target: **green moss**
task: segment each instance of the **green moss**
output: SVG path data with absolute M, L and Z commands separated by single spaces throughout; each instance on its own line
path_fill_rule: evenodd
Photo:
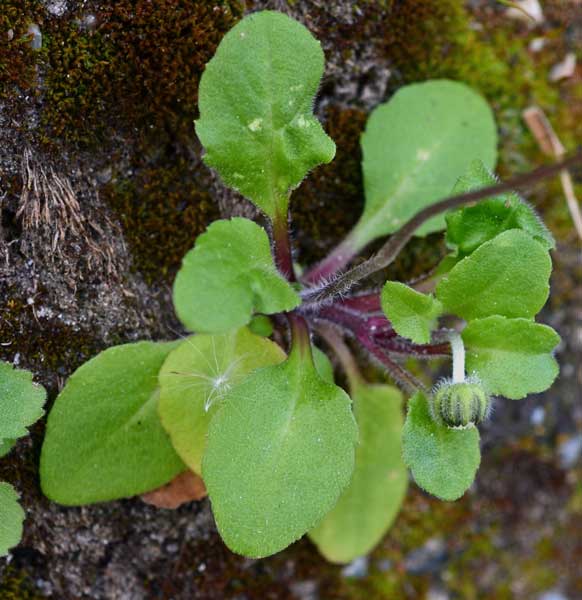
M 47 138 L 54 136 L 88 144 L 101 143 L 115 131 L 142 138 L 190 140 L 193 135 L 193 119 L 197 110 L 197 92 L 199 79 L 205 64 L 211 57 L 224 33 L 232 27 L 240 14 L 239 3 L 227 1 L 209 3 L 204 0 L 159 0 L 152 2 L 145 0 L 119 0 L 111 3 L 91 3 L 83 6 L 83 11 L 66 19 L 51 21 L 47 26 L 45 59 L 46 77 L 45 109 L 43 115 Z
M 0 15 L 0 99 L 9 99 L 19 91 L 23 93 L 29 93 L 36 88 L 36 72 L 35 67 L 37 54 L 31 47 L 28 28 L 31 23 L 38 22 L 41 13 L 38 2 L 34 0 L 3 0 Z
M 68 376 L 79 366 L 103 348 L 104 343 L 88 331 L 74 329 L 57 319 L 37 319 L 34 304 L 29 304 L 26 299 L 14 295 L 10 289 L 3 288 L 0 295 L 3 300 L 0 309 L 0 339 L 3 343 L 0 347 L 0 359 L 12 360 L 17 352 L 21 359 L 20 367 L 31 369 L 43 384 L 56 388 L 59 379 Z M 40 302 L 43 293 L 36 295 L 35 302 Z
M 292 222 L 297 242 L 300 248 L 299 262 L 306 265 L 312 264 L 323 257 L 335 243 L 345 236 L 360 216 L 363 205 L 363 189 L 362 185 L 360 136 L 364 128 L 367 117 L 365 112 L 355 109 L 346 109 L 330 106 L 325 114 L 325 127 L 327 132 L 336 143 L 337 151 L 335 159 L 329 164 L 316 168 L 293 194 L 291 204 Z
M 125 238 L 129 244 L 135 267 L 143 273 L 148 281 L 163 280 L 170 281 L 178 268 L 182 258 L 193 245 L 195 237 L 204 230 L 210 222 L 220 217 L 217 204 L 197 181 L 198 171 L 190 160 L 176 157 L 163 165 L 160 160 L 155 167 L 141 167 L 132 178 L 118 180 L 106 186 L 103 192 L 104 197 L 117 214 L 122 224 Z
M 14 566 L 8 565 L 5 569 L 0 580 L 0 600 L 39 600 L 45 597 L 34 589 L 33 583 L 26 572 L 20 570 Z

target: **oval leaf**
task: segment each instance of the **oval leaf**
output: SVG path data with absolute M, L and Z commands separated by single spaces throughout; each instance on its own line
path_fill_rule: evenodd
M 0 458 L 6 455 L 11 451 L 14 446 L 16 442 L 16 440 L 12 439 L 5 439 L 0 441 Z
M 18 501 L 19 496 L 12 486 L 4 482 L 0 482 L 0 556 L 6 556 L 8 551 L 19 543 L 21 539 L 25 514 Z
M 464 207 L 446 215 L 447 230 L 446 239 L 448 246 L 456 250 L 461 256 L 470 254 L 482 244 L 504 231 L 512 229 L 521 229 L 529 234 L 547 250 L 555 248 L 555 240 L 534 209 L 513 192 L 481 201 L 473 206 Z M 459 179 L 452 194 L 459 194 L 496 184 L 498 181 L 491 171 L 480 161 L 476 161 L 471 164 L 466 174 Z
M 371 115 L 362 138 L 364 184 L 366 200 L 364 212 L 352 235 L 356 242 L 356 247 L 361 248 L 373 239 L 393 232 L 421 209 L 449 195 L 459 175 L 465 172 L 472 160 L 481 159 L 490 169 L 495 166 L 497 138 L 495 121 L 491 110 L 484 99 L 464 84 L 445 80 L 436 80 L 402 87 L 388 102 L 376 108 Z M 421 235 L 444 228 L 444 217 L 439 216 L 430 220 L 417 231 Z
M 409 339 L 418 344 L 425 344 L 430 342 L 432 330 L 438 317 L 442 312 L 442 304 L 431 295 L 426 295 L 417 291 L 402 283 L 389 281 L 384 286 L 381 297 L 382 309 L 399 335 Z
M 201 474 L 201 464 L 206 442 L 208 427 L 212 418 L 228 391 L 250 373 L 258 368 L 281 363 L 285 358 L 285 354 L 279 346 L 271 341 L 253 334 L 246 327 L 230 333 L 219 335 L 198 335 L 186 340 L 169 354 L 159 374 L 160 396 L 158 410 L 163 426 L 169 434 L 175 449 L 184 462 L 197 474 Z
M 334 384 L 334 368 L 328 356 L 322 350 L 315 346 L 312 346 L 313 361 L 317 372 L 321 378 L 328 383 Z
M 19 438 L 28 434 L 27 428 L 37 421 L 43 414 L 43 407 L 46 397 L 46 393 L 43 387 L 33 382 L 31 372 L 15 369 L 8 363 L 0 360 L 0 441 Z
M 453 429 L 436 423 L 431 416 L 428 401 L 421 393 L 417 393 L 409 402 L 408 412 L 403 432 L 403 459 L 410 468 L 415 481 L 419 487 L 443 500 L 450 501 L 460 498 L 473 483 L 480 461 L 479 433 L 475 427 L 464 429 Z
M 500 395 L 512 399 L 520 399 L 532 393 L 539 393 L 549 388 L 559 372 L 558 364 L 552 353 L 560 341 L 560 337 L 552 328 L 524 319 L 508 319 L 498 315 L 470 322 L 463 332 L 462 337 L 467 349 L 466 362 L 468 371 L 476 373 L 482 381 L 489 393 Z
M 396 518 L 405 495 L 408 483 L 408 471 L 402 459 L 402 395 L 396 388 L 384 385 L 358 385 L 352 394 L 355 416 L 359 431 L 359 442 L 356 448 L 355 466 L 350 484 L 341 496 L 335 507 L 309 535 L 325 558 L 334 563 L 346 563 L 366 554 L 379 542 Z
M 48 418 L 46 435 L 42 449 L 40 470 L 42 490 L 51 499 L 65 505 L 78 505 L 132 496 L 154 489 L 168 482 L 185 467 L 173 449 L 169 438 L 162 427 L 157 414 L 158 390 L 157 375 L 169 352 L 176 347 L 177 343 L 141 342 L 109 348 L 79 368 L 70 378 L 58 397 Z
M 222 538 L 231 550 L 249 557 L 264 557 L 280 551 L 310 530 L 335 504 L 344 488 L 348 485 L 353 468 L 357 430 L 350 407 L 350 399 L 342 389 L 320 379 L 311 363 L 294 352 L 286 362 L 254 372 L 228 394 L 210 426 L 207 447 L 203 460 L 203 475 L 212 503 L 213 512 Z
M 549 254 L 543 247 L 526 233 L 520 230 L 511 230 L 502 233 L 479 247 L 473 253 L 456 264 L 437 285 L 436 296 L 449 311 L 465 319 L 474 319 L 495 315 L 530 318 L 535 316 L 546 302 L 549 292 L 549 278 L 552 264 Z
M 279 273 L 274 265 L 268 237 L 264 229 L 252 221 L 242 218 L 235 218 L 231 220 L 221 220 L 213 222 L 204 234 L 198 237 L 195 247 L 187 253 L 174 283 L 173 298 L 177 314 L 186 327 L 192 331 L 207 333 L 221 333 L 244 326 L 251 320 L 253 311 L 269 314 L 293 310 L 300 302 L 300 296 Z
M 313 103 L 324 68 L 324 57 L 320 44 L 303 25 L 281 13 L 265 11 L 250 15 L 237 24 L 222 40 L 213 59 L 207 65 L 200 82 L 199 97 L 200 118 L 196 123 L 196 131 L 206 151 L 205 163 L 216 169 L 226 184 L 242 193 L 271 218 L 278 214 L 286 217 L 289 191 L 300 183 L 309 170 L 322 163 L 329 163 L 335 155 L 335 144 L 324 132 L 319 122 L 313 115 Z

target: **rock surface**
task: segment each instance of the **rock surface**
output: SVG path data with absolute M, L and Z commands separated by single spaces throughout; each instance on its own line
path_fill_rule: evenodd
M 172 311 L 169 288 L 179 260 L 208 222 L 221 215 L 254 215 L 251 205 L 228 190 L 203 166 L 191 123 L 196 111 L 197 78 L 221 37 L 244 12 L 237 2 L 162 0 L 158 2 L 47 0 L 6 0 L 0 20 L 0 357 L 32 371 L 53 399 L 75 368 L 107 346 L 140 339 L 172 339 L 182 333 Z M 20 489 L 27 512 L 24 541 L 7 560 L 0 560 L 0 600 L 32 598 L 138 600 L 144 599 L 391 598 L 455 597 L 505 598 L 582 597 L 582 582 L 576 568 L 582 548 L 582 465 L 569 449 L 582 433 L 582 272 L 580 256 L 559 188 L 551 184 L 531 194 L 530 200 L 540 207 L 558 239 L 552 298 L 543 316 L 562 336 L 560 378 L 547 394 L 520 403 L 500 402 L 491 422 L 484 427 L 485 459 L 474 491 L 457 504 L 442 504 L 413 489 L 393 530 L 360 569 L 344 570 L 326 564 L 305 539 L 274 558 L 252 561 L 230 554 L 217 535 L 207 499 L 172 510 L 157 509 L 135 499 L 81 508 L 64 508 L 48 502 L 39 491 L 37 466 L 44 426 L 41 422 L 0 465 L 0 477 Z M 506 8 L 496 2 L 472 1 L 467 15 L 459 2 L 275 0 L 247 2 L 246 9 L 280 9 L 303 21 L 323 43 L 328 66 L 315 109 L 338 144 L 336 163 L 313 172 L 296 195 L 293 217 L 299 259 L 306 263 L 322 256 L 350 228 L 362 206 L 358 140 L 367 112 L 404 83 L 438 76 L 467 80 L 490 98 L 501 127 L 503 176 L 544 160 L 519 121 L 520 111 L 532 101 L 545 108 L 568 149 L 582 140 L 582 86 L 579 69 L 567 80 L 549 84 L 547 72 L 566 52 L 581 52 L 582 20 L 579 2 L 554 0 L 544 4 L 544 22 L 536 25 L 506 18 Z M 439 252 L 438 238 L 412 244 L 394 269 L 409 278 L 430 268 Z M 548 41 L 535 56 L 527 52 L 530 41 L 544 36 Z M 34 23 L 33 40 L 25 36 Z

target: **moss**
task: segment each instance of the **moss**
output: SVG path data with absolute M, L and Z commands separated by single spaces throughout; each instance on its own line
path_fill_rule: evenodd
M 293 194 L 291 204 L 292 222 L 300 252 L 298 258 L 301 263 L 307 265 L 312 264 L 323 257 L 335 243 L 345 236 L 360 216 L 363 206 L 363 190 L 361 168 L 360 136 L 364 128 L 367 116 L 364 112 L 356 109 L 344 109 L 334 106 L 327 108 L 325 117 L 327 134 L 336 142 L 337 151 L 335 159 L 329 164 L 316 168 Z
M 49 136 L 62 137 L 70 141 L 87 143 L 101 143 L 119 128 L 130 136 L 189 140 L 193 134 L 192 118 L 196 115 L 198 82 L 205 64 L 212 56 L 223 34 L 232 27 L 240 13 L 238 3 L 228 1 L 209 3 L 204 1 L 172 0 L 146 1 L 120 0 L 113 3 L 89 3 L 72 18 L 51 21 L 47 30 L 45 111 L 42 116 Z
M 9 565 L 4 569 L 2 575 L 0 593 L 0 600 L 39 600 L 46 597 L 35 590 L 33 583 L 25 572 L 21 571 L 16 567 Z
M 0 359 L 13 361 L 16 351 L 21 360 L 20 367 L 31 369 L 42 383 L 55 390 L 59 381 L 71 374 L 74 370 L 104 347 L 104 342 L 87 331 L 74 329 L 54 318 L 38 318 L 35 313 L 34 304 L 29 304 L 26 299 L 14 295 L 11 289 L 2 289 L 3 302 L 0 308 L 0 339 L 3 343 L 0 347 Z M 42 291 L 33 300 L 38 303 L 42 297 Z
M 0 99 L 7 99 L 13 97 L 17 92 L 28 93 L 36 89 L 36 73 L 35 69 L 37 54 L 31 47 L 28 28 L 31 23 L 39 21 L 40 17 L 39 3 L 35 0 L 3 0 L 0 16 Z
M 411 0 L 396 0 L 391 3 L 385 17 L 385 34 L 381 48 L 389 59 L 396 70 L 396 74 L 401 81 L 408 82 L 438 77 L 449 77 L 454 78 L 461 67 L 461 62 L 468 58 L 463 52 L 472 40 L 472 33 L 468 26 L 468 16 L 462 4 L 456 0 L 429 0 L 422 2 Z
M 104 197 L 120 218 L 134 261 L 134 267 L 141 271 L 148 281 L 163 280 L 169 281 L 175 273 L 184 255 L 193 245 L 195 237 L 204 230 L 209 223 L 220 216 L 217 205 L 206 190 L 197 180 L 197 169 L 190 160 L 176 157 L 167 164 L 162 164 L 160 160 L 155 166 L 138 169 L 133 177 L 120 179 L 106 186 L 103 192 Z

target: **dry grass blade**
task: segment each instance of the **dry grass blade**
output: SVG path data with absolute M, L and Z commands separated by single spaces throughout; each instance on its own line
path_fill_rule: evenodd
M 90 267 L 103 267 L 111 275 L 115 274 L 114 250 L 107 241 L 108 237 L 107 233 L 120 236 L 118 229 L 104 214 L 100 216 L 109 232 L 105 232 L 96 222 L 94 202 L 88 203 L 82 209 L 70 179 L 54 170 L 53 166 L 45 166 L 42 161 L 35 157 L 30 148 L 24 148 L 21 170 L 22 185 L 16 217 L 21 222 L 23 233 L 30 235 L 32 248 L 40 244 L 45 252 L 47 244 L 51 252 L 51 258 L 61 258 L 65 256 L 83 256 Z
M 542 109 L 536 106 L 532 106 L 523 111 L 523 118 L 538 144 L 543 153 L 557 159 L 561 159 L 565 156 L 566 152 L 564 147 Z M 575 195 L 574 187 L 571 175 L 567 169 L 563 169 L 560 173 L 560 179 L 561 183 L 567 203 L 578 237 L 582 240 L 582 215 L 579 204 Z

